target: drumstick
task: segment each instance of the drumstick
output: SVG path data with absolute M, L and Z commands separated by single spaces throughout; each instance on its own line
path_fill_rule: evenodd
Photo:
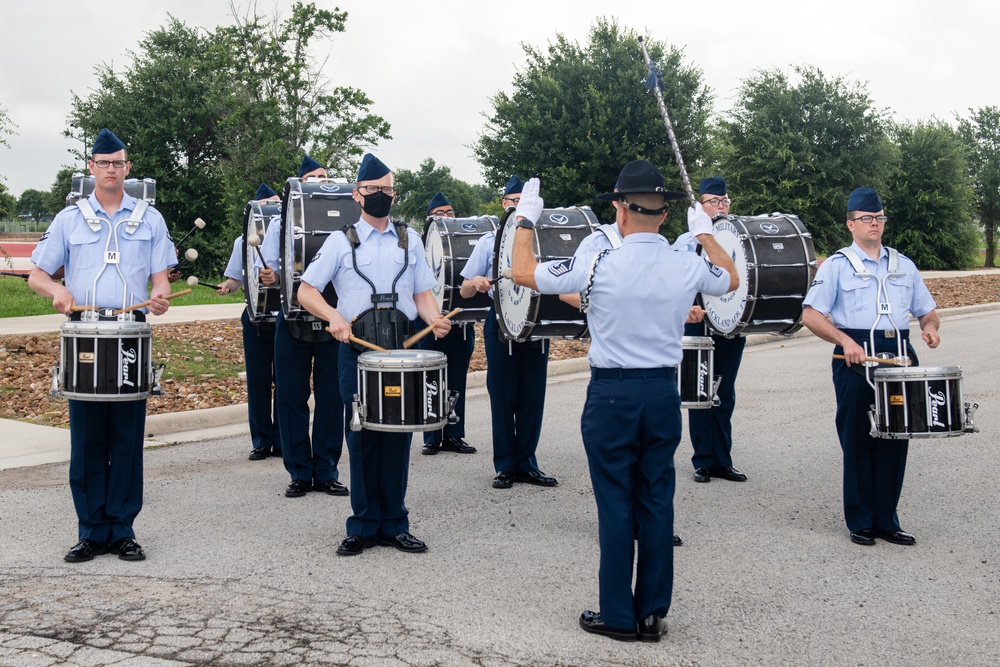
M 872 362 L 900 366 L 910 366 L 912 361 L 908 358 L 887 358 L 865 357 L 864 362 Z M 833 354 L 831 358 L 843 360 L 846 359 L 845 355 L 839 354 Z
M 151 299 L 138 304 L 114 311 L 113 314 L 116 315 L 148 306 L 151 302 Z M 187 289 L 166 295 L 164 298 L 168 300 L 172 299 L 176 297 L 183 296 L 191 293 L 193 289 Z
M 26 281 L 28 280 L 28 274 L 26 273 L 23 274 L 21 273 L 9 271 L 0 271 L 0 275 L 5 276 L 16 277 L 21 278 Z
M 208 288 L 214 290 L 218 290 L 219 286 L 209 284 L 198 281 L 200 280 L 195 276 L 191 276 L 186 279 L 186 284 L 191 287 L 196 286 L 200 286 Z
M 180 271 L 181 267 L 186 263 L 195 261 L 198 257 L 198 251 L 193 248 L 188 248 L 185 252 L 183 258 L 173 267 L 172 271 Z
M 91 305 L 86 305 L 82 306 L 78 305 L 74 305 L 69 309 L 73 312 L 98 311 L 99 309 L 98 307 Z
M 407 349 L 411 347 L 422 338 L 432 331 L 434 325 L 432 324 L 421 331 L 405 340 L 402 348 Z M 454 316 L 463 310 L 460 308 L 456 308 L 446 315 L 443 318 L 449 320 Z
M 357 344 L 363 347 L 366 347 L 375 351 L 391 354 L 391 351 L 388 350 L 379 346 L 356 337 L 353 335 L 349 335 L 349 341 Z M 325 327 L 326 332 L 333 333 L 329 327 Z
M 258 234 L 252 234 L 247 237 L 247 244 L 254 248 L 262 265 L 265 270 L 269 268 L 263 257 L 260 247 L 261 240 Z
M 187 232 L 175 246 L 179 246 L 183 244 L 195 231 L 205 228 L 206 224 L 200 217 L 194 221 L 192 229 Z

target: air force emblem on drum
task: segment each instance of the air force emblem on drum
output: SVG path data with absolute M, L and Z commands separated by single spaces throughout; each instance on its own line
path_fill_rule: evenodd
M 768 222 L 760 224 L 760 230 L 764 232 L 769 234 L 773 234 L 778 233 L 779 229 L 778 225 Z
M 478 227 L 476 223 L 466 222 L 461 225 L 462 230 L 468 232 L 474 232 L 478 231 Z
M 565 225 L 569 222 L 569 218 L 567 215 L 560 213 L 554 213 L 549 215 L 549 219 L 552 223 L 561 225 Z
M 325 192 L 335 193 L 340 191 L 340 184 L 321 184 L 320 189 Z
M 563 276 L 571 271 L 575 262 L 575 257 L 570 257 L 549 265 L 548 270 L 553 276 Z

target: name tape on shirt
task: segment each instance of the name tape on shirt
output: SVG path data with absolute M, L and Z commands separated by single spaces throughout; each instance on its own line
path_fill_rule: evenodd
M 570 257 L 552 264 L 548 267 L 548 271 L 554 276 L 558 277 L 569 273 L 572 269 L 575 262 L 575 257 Z

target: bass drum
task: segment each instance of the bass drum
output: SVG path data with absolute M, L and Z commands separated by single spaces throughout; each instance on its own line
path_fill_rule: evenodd
M 286 319 L 316 319 L 298 304 L 297 293 L 302 274 L 329 235 L 358 220 L 361 213 L 360 205 L 352 198 L 353 184 L 334 181 L 330 179 L 310 179 L 304 182 L 297 178 L 288 178 L 283 192 L 281 217 L 282 223 L 280 231 L 281 308 Z M 328 284 L 322 294 L 330 305 L 336 306 L 337 298 L 332 284 Z
M 491 305 L 491 299 L 486 293 L 477 293 L 469 299 L 462 298 L 459 292 L 463 280 L 461 273 L 478 241 L 487 233 L 496 230 L 498 222 L 494 216 L 463 218 L 447 218 L 434 216 L 427 219 L 423 237 L 427 261 L 437 281 L 431 290 L 443 315 L 456 308 L 463 308 L 461 312 L 452 318 L 452 322 L 479 322 L 484 321 Z
M 247 242 L 249 238 L 255 234 L 261 242 L 272 219 L 280 219 L 282 202 L 273 200 L 255 200 L 248 203 L 244 212 L 243 247 L 243 285 L 249 318 L 253 323 L 266 322 L 273 322 L 281 307 L 280 290 L 277 286 L 269 288 L 258 279 L 260 270 L 255 263 L 258 251 Z
M 801 329 L 802 304 L 815 274 L 817 266 L 812 236 L 796 215 L 773 213 L 768 215 L 736 217 L 732 216 L 714 222 L 713 234 L 721 247 L 733 257 L 740 282 L 738 289 L 721 296 L 700 295 L 699 299 L 706 312 L 705 318 L 711 328 L 721 334 L 729 337 L 759 333 L 790 335 Z
M 588 335 L 586 319 L 582 312 L 560 300 L 558 295 L 543 295 L 505 278 L 496 279 L 512 266 L 512 255 L 516 224 L 514 209 L 508 209 L 501 221 L 495 240 L 493 272 L 494 286 L 494 304 L 500 328 L 507 339 L 518 342 L 551 338 L 586 339 Z M 543 209 L 540 219 L 533 229 L 535 256 L 539 262 L 571 258 L 582 241 L 598 227 L 599 220 L 589 207 Z
M 139 179 L 131 178 L 124 181 L 125 192 L 134 198 L 146 201 L 151 206 L 155 205 L 156 183 L 155 179 L 149 178 Z M 71 206 L 81 199 L 89 196 L 95 189 L 95 177 L 76 172 L 72 174 L 71 189 L 65 199 L 66 206 Z

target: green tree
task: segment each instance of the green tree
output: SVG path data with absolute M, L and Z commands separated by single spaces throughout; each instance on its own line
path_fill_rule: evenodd
M 57 213 L 66 207 L 66 198 L 72 187 L 72 175 L 80 171 L 78 168 L 63 166 L 56 175 L 51 189 L 47 192 L 43 193 L 43 205 L 50 212 Z
M 5 183 L 0 178 L 0 220 L 5 220 L 12 219 L 16 216 L 17 200 L 9 192 Z
M 29 216 L 32 220 L 37 221 L 44 215 L 51 215 L 54 213 L 44 205 L 44 193 L 35 189 L 26 189 L 21 194 L 17 202 L 16 212 L 18 216 Z
M 674 190 L 682 187 L 664 124 L 653 94 L 643 86 L 646 73 L 637 33 L 603 17 L 592 27 L 586 44 L 581 45 L 560 35 L 544 50 L 525 45 L 526 62 L 514 78 L 512 94 L 500 92 L 490 100 L 494 110 L 473 149 L 491 188 L 503 187 L 511 173 L 542 177 L 542 193 L 548 206 L 592 205 L 603 220 L 613 217 L 610 205 L 596 200 L 594 195 L 611 190 L 623 165 L 636 158 L 646 158 L 658 165 Z M 685 64 L 682 50 L 647 39 L 648 53 L 663 72 L 664 97 L 687 166 L 696 172 L 703 164 L 707 149 L 711 96 L 698 68 Z M 672 218 L 672 232 L 679 231 L 684 207 L 678 206 Z
M 898 168 L 890 178 L 883 196 L 889 218 L 884 239 L 885 244 L 894 247 L 909 257 L 923 270 L 963 269 L 968 267 L 978 246 L 972 208 L 973 193 L 967 173 L 964 144 L 955 130 L 944 122 L 933 119 L 898 128 L 896 135 L 900 158 Z
M 887 134 L 889 123 L 887 112 L 875 109 L 864 85 L 826 76 L 816 67 L 794 67 L 794 78 L 778 70 L 761 71 L 742 82 L 734 109 L 718 126 L 727 147 L 723 154 L 720 172 L 725 176 L 735 203 L 732 209 L 746 215 L 780 211 L 797 214 L 813 235 L 818 253 L 829 253 L 850 242 L 844 222 L 847 196 L 854 187 L 865 186 L 881 189 L 894 161 L 894 150 Z
M 985 267 L 996 267 L 997 235 L 1000 225 L 1000 107 L 988 106 L 974 110 L 969 108 L 969 118 L 959 118 L 959 131 L 967 146 L 968 156 L 968 166 L 975 189 L 975 202 L 986 245 Z
M 450 168 L 446 166 L 437 166 L 433 158 L 426 158 L 416 172 L 402 169 L 395 172 L 395 184 L 397 191 L 397 197 L 393 207 L 393 217 L 408 222 L 413 228 L 422 229 L 427 212 L 427 204 L 439 190 L 448 198 L 459 217 L 478 216 L 482 204 L 480 195 L 474 187 L 452 176 Z

